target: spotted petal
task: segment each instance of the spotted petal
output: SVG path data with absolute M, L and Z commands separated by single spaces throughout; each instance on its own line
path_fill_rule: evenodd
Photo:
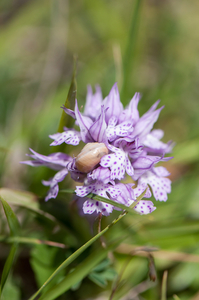
M 97 168 L 90 172 L 91 173 L 87 176 L 93 180 L 97 180 L 99 182 L 101 181 L 106 184 L 107 183 L 112 182 L 110 183 L 114 184 L 114 181 L 111 180 L 111 172 L 108 168 L 104 168 L 100 166 L 100 167 Z
M 97 214 L 101 213 L 106 216 L 108 216 L 113 210 L 113 206 L 109 204 L 93 200 L 94 199 L 89 199 L 85 201 L 83 205 L 83 212 L 86 214 L 93 214 L 95 211 Z
M 146 188 L 147 188 L 146 192 L 143 197 L 150 198 L 152 196 L 151 192 L 149 188 L 146 187 L 148 187 L 147 184 L 138 184 L 136 188 L 133 189 L 135 197 L 137 198 L 143 193 Z
M 63 181 L 65 177 L 68 173 L 68 170 L 66 169 L 62 169 L 61 171 L 57 172 L 53 178 L 47 181 L 44 180 L 42 181 L 43 185 L 48 186 L 50 186 L 50 189 L 46 197 L 45 196 L 45 201 L 47 201 L 52 198 L 56 198 L 58 194 L 59 190 L 58 182 L 59 182 Z
M 78 145 L 80 140 L 80 133 L 74 130 L 68 130 L 61 133 L 57 133 L 53 135 L 49 135 L 50 139 L 51 138 L 55 140 L 49 145 L 52 146 L 56 146 L 62 144 L 63 142 L 67 143 L 65 144 Z
M 132 176 L 134 174 L 134 170 L 128 158 L 127 154 L 123 151 L 113 146 L 109 145 L 109 149 L 112 151 L 114 151 L 114 153 L 109 154 L 102 157 L 100 164 L 101 166 L 106 167 L 104 168 L 110 167 L 111 171 L 111 179 L 116 180 L 114 179 L 118 179 L 120 180 L 124 177 L 125 171 L 126 171 L 128 175 Z
M 139 180 L 139 184 L 149 184 L 153 192 L 153 194 L 156 200 L 165 201 L 167 201 L 167 194 L 171 192 L 171 180 L 162 176 L 158 176 L 156 172 L 149 171 L 142 175 L 142 176 Z M 159 174 L 161 174 L 161 170 L 158 170 Z M 158 168 L 154 168 L 155 171 Z
M 135 211 L 142 215 L 143 214 L 148 214 L 152 212 L 157 208 L 155 207 L 154 206 L 154 205 L 152 201 L 144 200 L 139 201 L 138 203 L 134 208 Z

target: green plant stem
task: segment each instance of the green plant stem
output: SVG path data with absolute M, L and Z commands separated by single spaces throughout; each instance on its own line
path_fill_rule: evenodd
M 53 287 L 43 295 L 38 299 L 40 300 L 51 300 L 55 299 L 59 296 L 65 292 L 72 286 L 73 286 L 74 282 L 77 282 L 81 280 L 91 272 L 93 268 L 97 265 L 107 256 L 108 252 L 117 247 L 121 240 L 118 241 L 110 245 L 106 248 L 98 249 L 89 255 L 83 262 L 79 264 L 73 272 L 67 274 L 65 278 L 59 283 Z
M 125 216 L 128 212 L 126 209 L 123 213 L 118 216 L 115 220 L 99 233 L 92 238 L 81 247 L 77 250 L 62 263 L 53 273 L 41 287 L 29 300 L 32 300 L 36 298 L 40 293 L 55 276 L 64 268 L 65 268 L 72 262 L 84 251 L 91 245 L 106 232 L 114 225 Z M 133 205 L 129 207 L 131 208 L 133 207 L 142 199 L 146 192 L 146 189 L 137 199 L 137 201 L 133 203 Z M 62 289 L 62 282 L 60 283 L 61 287 L 61 291 Z M 47 300 L 54 299 L 55 298 L 49 298 Z M 42 299 L 46 299 L 48 298 L 40 298 Z M 58 286 L 57 289 L 59 289 Z M 69 190 L 72 191 L 74 190 Z
M 161 296 L 161 300 L 167 300 L 167 283 L 168 271 L 164 271 L 162 282 L 162 289 Z
M 85 196 L 88 198 L 90 198 L 94 200 L 104 202 L 110 204 L 123 210 L 127 211 L 131 214 L 135 214 L 135 211 L 133 209 L 137 204 L 143 197 L 145 194 L 147 190 L 147 187 L 144 192 L 137 198 L 135 202 L 133 202 L 131 206 L 128 207 L 122 204 L 118 203 L 115 201 L 111 200 L 107 198 L 102 197 L 96 194 L 91 193 Z M 75 194 L 75 191 L 71 189 L 64 189 L 59 191 L 59 192 L 66 193 L 70 193 Z

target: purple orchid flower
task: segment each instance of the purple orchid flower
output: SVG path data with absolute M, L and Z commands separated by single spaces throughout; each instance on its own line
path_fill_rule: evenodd
M 129 207 L 148 186 L 152 187 L 145 194 L 145 198 L 149 198 L 153 195 L 157 201 L 167 201 L 167 194 L 171 192 L 171 181 L 167 177 L 170 173 L 163 167 L 154 167 L 157 163 L 171 159 L 173 157 L 164 157 L 167 153 L 171 152 L 173 145 L 171 142 L 165 144 L 161 140 L 164 134 L 162 130 L 158 129 L 152 130 L 155 123 L 156 122 L 163 107 L 157 108 L 159 101 L 156 102 L 143 116 L 139 116 L 138 106 L 141 96 L 137 92 L 125 109 L 121 103 L 117 84 L 114 84 L 108 96 L 103 100 L 100 87 L 96 85 L 96 91 L 94 95 L 89 85 L 84 112 L 82 114 L 79 110 L 77 100 L 74 111 L 66 108 L 62 107 L 66 113 L 75 119 L 75 123 L 79 126 L 80 131 L 70 128 L 64 127 L 64 132 L 50 135 L 50 138 L 54 140 L 51 144 L 53 146 L 64 143 L 76 146 L 80 141 L 90 146 L 82 149 L 78 157 L 78 164 L 75 159 L 64 153 L 54 153 L 48 156 L 41 155 L 32 150 L 33 154 L 29 155 L 34 160 L 22 162 L 32 166 L 39 166 L 43 165 L 58 171 L 53 178 L 47 181 L 43 181 L 43 184 L 50 187 L 46 200 L 57 197 L 59 189 L 58 183 L 63 180 L 69 172 L 74 181 L 83 183 L 83 186 L 77 186 L 75 191 L 77 196 L 83 199 L 82 207 L 84 214 L 101 214 L 108 216 L 113 210 L 118 208 L 112 205 L 94 200 L 86 197 L 89 193 L 93 193 L 123 204 Z M 155 210 L 152 202 L 148 200 L 142 200 L 135 206 L 134 210 L 141 214 L 145 214 L 150 213 Z M 126 175 L 131 176 L 133 184 L 125 184 L 120 181 L 125 179 Z M 100 149 L 105 149 L 102 154 Z

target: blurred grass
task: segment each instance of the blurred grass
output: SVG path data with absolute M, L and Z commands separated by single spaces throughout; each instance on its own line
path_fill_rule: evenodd
M 1 186 L 32 191 L 42 198 L 46 192 L 40 181 L 48 178 L 54 173 L 44 168 L 29 168 L 18 163 L 24 159 L 29 147 L 46 155 L 51 152 L 49 134 L 56 133 L 62 111 L 60 107 L 65 101 L 71 81 L 74 54 L 78 55 L 77 80 L 77 97 L 80 104 L 84 104 L 87 84 L 100 84 L 105 98 L 115 81 L 119 78 L 119 87 L 122 88 L 123 68 L 120 62 L 126 52 L 135 1 L 131 0 L 90 1 L 92 0 L 22 1 L 1 1 L 0 6 L 0 161 Z M 123 93 L 122 101 L 126 104 L 138 90 L 143 96 L 139 106 L 142 115 L 157 99 L 161 99 L 161 104 L 165 106 L 155 127 L 165 130 L 165 141 L 170 139 L 175 140 L 174 159 L 164 165 L 171 171 L 173 183 L 172 190 L 167 203 L 157 203 L 157 210 L 150 216 L 128 216 L 109 233 L 113 237 L 117 237 L 124 231 L 129 234 L 128 244 L 156 246 L 168 251 L 177 251 L 198 254 L 199 210 L 198 200 L 199 194 L 198 157 L 199 139 L 198 96 L 199 62 L 198 57 L 199 45 L 197 29 L 199 25 L 198 13 L 199 7 L 198 1 L 165 1 L 151 0 L 142 2 L 138 29 L 132 67 L 129 72 L 128 87 Z M 23 229 L 23 235 L 68 244 L 69 250 L 57 249 L 57 258 L 49 266 L 50 270 L 54 269 L 67 257 L 91 237 L 88 225 L 83 218 L 79 217 L 68 196 L 63 196 L 46 204 L 41 201 L 41 208 L 59 220 L 67 229 L 67 235 L 64 228 L 57 230 L 55 226 L 46 219 L 24 209 L 18 209 Z M 163 271 L 168 268 L 168 285 L 167 294 L 169 300 L 176 294 L 182 300 L 191 299 L 197 293 L 199 286 L 198 263 L 180 262 L 155 258 L 158 274 L 157 286 L 143 285 L 146 289 L 141 295 L 146 299 L 160 299 L 160 290 Z M 35 287 L 36 281 L 43 282 L 35 268 L 30 268 L 29 257 L 33 265 L 37 248 L 25 246 L 21 250 L 21 266 L 17 265 L 8 283 L 11 292 L 15 294 L 15 299 L 26 299 L 34 292 L 30 286 Z M 122 296 L 147 278 L 147 258 L 133 257 L 127 269 L 115 298 Z M 67 299 L 85 299 L 103 291 L 86 278 L 79 290 L 67 293 Z M 129 255 L 116 253 L 114 262 L 118 271 Z M 30 283 L 20 272 L 24 264 L 29 273 Z M 7 234 L 6 221 L 1 218 L 1 235 Z M 0 251 L 0 269 L 7 256 L 2 247 Z M 102 221 L 105 227 L 117 213 Z M 9 299 L 9 292 L 5 285 L 4 299 Z M 68 178 L 63 187 L 72 185 Z M 89 293 L 84 292 L 89 287 Z

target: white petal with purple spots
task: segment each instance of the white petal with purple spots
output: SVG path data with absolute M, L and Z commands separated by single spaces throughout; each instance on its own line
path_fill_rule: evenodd
M 153 172 L 149 171 L 142 175 L 142 176 L 139 180 L 139 184 L 149 184 L 153 192 L 153 194 L 156 200 L 165 201 L 167 201 L 167 193 L 170 193 L 171 191 L 171 180 L 167 178 L 159 176 L 158 176 Z M 156 169 L 155 167 L 154 169 Z
M 86 214 L 91 214 L 95 212 L 97 213 L 101 213 L 106 216 L 107 216 L 112 212 L 113 208 L 113 206 L 109 204 L 96 201 L 92 199 L 89 199 L 85 201 L 83 205 L 83 212 Z
M 111 171 L 111 179 L 116 179 L 116 178 L 120 180 L 121 179 L 124 177 L 126 164 L 126 156 L 124 152 L 122 151 L 117 151 L 117 153 L 114 153 L 106 155 L 101 159 L 100 165 L 104 167 L 110 167 Z
M 153 168 L 154 174 L 155 172 L 157 176 L 162 177 L 166 177 L 170 175 L 170 172 L 165 168 L 161 166 Z
M 119 136 L 124 136 L 128 134 L 130 130 L 132 133 L 132 123 L 129 119 L 129 121 L 125 121 L 122 123 L 116 126 L 115 131 L 116 129 L 116 135 Z
M 126 171 L 128 175 L 132 176 L 134 174 L 134 170 L 131 164 L 127 155 L 124 151 L 113 146 L 110 145 L 108 146 L 109 150 L 114 151 L 114 153 L 109 154 L 102 157 L 100 164 L 101 166 L 106 167 L 104 168 L 110 167 L 111 171 L 111 179 L 116 180 L 114 179 L 118 179 L 121 180 L 124 176 Z
M 130 161 L 126 155 L 126 171 L 129 176 L 133 176 L 134 174 L 134 168 L 132 166 Z
M 150 198 L 152 195 L 150 190 L 148 186 L 146 185 L 148 184 L 138 184 L 136 188 L 133 189 L 135 197 L 137 198 L 143 193 L 146 188 L 147 188 L 145 195 L 142 197 Z
M 51 143 L 50 146 L 54 146 L 62 144 L 63 142 L 67 143 L 65 144 L 78 145 L 80 140 L 80 133 L 72 130 L 68 130 L 61 133 L 58 133 L 53 135 L 49 135 L 50 138 L 54 139 L 54 142 Z
M 93 188 L 93 186 L 76 186 L 76 191 L 75 189 L 76 194 L 80 197 L 84 197 L 88 194 L 92 192 Z
M 140 214 L 148 214 L 152 212 L 157 208 L 155 207 L 154 206 L 153 202 L 146 200 L 142 200 L 140 201 L 139 201 L 137 205 L 134 208 L 134 210 Z

